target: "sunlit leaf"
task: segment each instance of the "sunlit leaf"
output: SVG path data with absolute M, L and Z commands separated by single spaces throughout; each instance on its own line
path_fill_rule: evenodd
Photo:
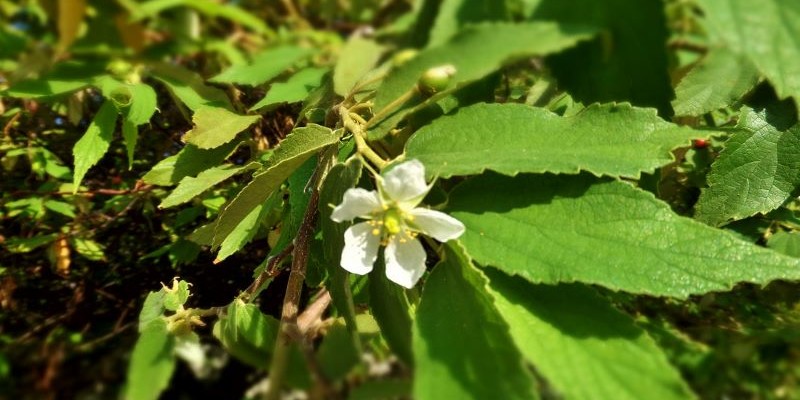
M 681 81 L 676 90 L 676 99 L 671 102 L 677 115 L 700 115 L 734 104 L 747 92 L 754 88 L 758 80 L 758 73 L 753 64 L 745 58 L 736 55 L 727 49 L 712 49 Z
M 800 97 L 800 43 L 797 39 L 800 34 L 800 3 L 792 0 L 700 0 L 699 5 L 703 8 L 712 41 L 748 58 L 775 87 L 780 98 L 789 96 Z
M 456 114 L 439 118 L 421 129 L 407 142 L 406 157 L 418 159 L 424 163 L 430 176 L 444 176 L 478 174 L 487 169 L 510 175 L 525 172 L 577 173 L 585 170 L 597 175 L 638 177 L 641 172 L 650 171 L 673 160 L 672 149 L 682 145 L 689 145 L 691 138 L 708 135 L 671 124 L 659 118 L 653 109 L 638 109 L 626 104 L 592 105 L 574 116 L 561 117 L 544 109 L 517 104 L 480 104 L 459 110 Z
M 413 349 L 415 365 L 414 399 L 460 399 L 464 398 L 485 399 L 538 399 L 533 377 L 509 334 L 509 327 L 497 310 L 486 288 L 488 281 L 471 263 L 460 249 L 447 246 L 445 259 L 436 266 L 425 284 L 413 328 Z
M 756 111 L 745 107 L 740 114 L 737 130 L 725 143 L 725 147 L 716 161 L 712 165 L 712 169 L 707 178 L 709 187 L 703 190 L 696 205 L 696 218 L 711 225 L 720 225 L 731 220 L 737 220 L 760 213 L 765 213 L 778 207 L 790 198 L 800 184 L 800 125 L 795 125 L 787 129 L 773 124 L 780 116 L 768 109 Z
M 535 283 L 582 282 L 602 285 L 611 289 L 653 295 L 681 297 L 713 291 L 729 290 L 738 282 L 765 284 L 776 279 L 800 279 L 800 261 L 741 240 L 732 234 L 675 214 L 668 205 L 625 182 L 599 180 L 586 176 L 520 175 L 515 178 L 486 174 L 463 183 L 450 195 L 448 211 L 467 226 L 461 239 L 469 254 L 482 264 L 494 266 L 512 275 L 519 275 Z M 491 201 L 487 201 L 487 193 L 491 193 Z
M 479 79 L 500 68 L 504 63 L 527 56 L 541 56 L 558 52 L 592 37 L 597 32 L 592 28 L 581 26 L 564 26 L 552 23 L 539 22 L 522 24 L 500 23 L 485 23 L 472 26 L 463 30 L 444 45 L 426 49 L 414 58 L 391 72 L 377 91 L 374 108 L 378 112 L 391 103 L 413 89 L 422 74 L 430 68 L 445 65 L 452 65 L 456 71 L 451 83 L 451 87 Z M 406 102 L 396 111 L 389 113 L 387 121 L 395 121 L 420 102 L 422 98 L 418 96 Z M 374 140 L 388 133 L 390 127 L 376 121 L 370 124 L 370 135 Z
M 74 163 L 74 175 L 73 182 L 76 193 L 87 171 L 101 159 L 108 149 L 115 129 L 117 117 L 117 111 L 112 102 L 105 101 L 82 137 L 75 145 L 73 149 Z
M 250 110 L 257 110 L 266 107 L 284 103 L 292 103 L 302 101 L 315 89 L 320 86 L 324 75 L 328 72 L 328 69 L 311 67 L 303 69 L 293 75 L 285 82 L 275 83 L 271 85 L 269 90 L 264 98 L 250 108 Z
M 195 177 L 188 176 L 183 178 L 175 189 L 159 204 L 159 208 L 167 208 L 182 204 L 191 200 L 217 184 L 247 169 L 258 167 L 257 162 L 246 166 L 240 166 L 228 164 L 210 168 L 200 173 Z
M 256 115 L 250 116 L 237 114 L 220 107 L 208 107 L 200 107 L 193 116 L 194 127 L 181 138 L 185 142 L 193 144 L 202 149 L 210 149 L 218 147 L 233 140 L 237 135 L 258 121 L 261 117 Z
M 223 211 L 217 221 L 215 232 L 214 245 L 219 245 L 254 208 L 261 204 L 303 163 L 321 149 L 338 141 L 341 131 L 333 131 L 328 128 L 316 125 L 311 125 L 295 129 L 276 147 L 272 156 L 265 167 L 254 175 L 252 181 L 244 187 Z
M 496 271 L 488 270 L 491 292 L 498 310 L 510 327 L 510 333 L 520 350 L 555 390 L 568 399 L 590 399 L 594 398 L 639 400 L 645 398 L 682 400 L 694 397 L 666 356 L 653 340 L 626 315 L 616 310 L 605 300 L 588 287 L 576 284 L 549 285 L 532 285 L 519 278 L 512 278 Z
M 146 183 L 156 185 L 167 186 L 179 183 L 184 178 L 190 176 L 195 176 L 201 172 L 219 164 L 229 156 L 238 146 L 240 141 L 234 140 L 224 145 L 211 149 L 201 149 L 194 145 L 188 144 L 176 154 L 168 157 L 159 162 L 147 173 L 142 178 Z
M 356 36 L 349 39 L 346 44 L 342 48 L 334 70 L 333 80 L 335 92 L 342 96 L 347 95 L 350 90 L 378 61 L 385 49 L 385 48 L 373 40 Z
M 291 46 L 282 46 L 276 48 L 267 50 L 254 56 L 252 62 L 244 65 L 234 65 L 223 71 L 219 74 L 211 78 L 209 81 L 223 83 L 232 83 L 246 85 L 257 85 L 268 81 L 274 78 L 299 61 L 313 53 L 311 50 L 299 47 Z
M 75 237 L 71 239 L 75 249 L 79 254 L 88 259 L 94 261 L 101 261 L 105 259 L 105 256 L 103 248 L 101 245 L 93 240 L 83 238 Z
M 127 379 L 124 391 L 125 398 L 131 400 L 156 400 L 169 383 L 175 368 L 175 338 L 168 333 L 166 322 L 159 318 L 148 323 L 141 332 L 132 353 L 128 368 Z

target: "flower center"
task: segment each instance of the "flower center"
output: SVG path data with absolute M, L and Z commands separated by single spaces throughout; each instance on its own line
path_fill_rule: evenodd
M 395 208 L 390 208 L 384 213 L 383 220 L 383 224 L 385 229 L 387 233 L 391 236 L 395 235 L 401 232 L 404 228 L 404 224 L 402 215 L 401 211 Z

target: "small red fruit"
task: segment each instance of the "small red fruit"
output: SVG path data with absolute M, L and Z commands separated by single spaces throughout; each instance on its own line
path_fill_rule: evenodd
M 693 147 L 696 149 L 703 149 L 708 147 L 710 143 L 708 140 L 704 139 L 694 139 L 693 142 Z

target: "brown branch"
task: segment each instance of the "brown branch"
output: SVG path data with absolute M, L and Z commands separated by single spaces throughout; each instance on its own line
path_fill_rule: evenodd
M 320 398 L 324 398 L 332 392 L 330 384 L 323 372 L 315 356 L 313 347 L 298 325 L 298 314 L 303 284 L 305 279 L 311 241 L 313 240 L 319 202 L 319 183 L 325 175 L 324 170 L 331 167 L 329 160 L 335 153 L 328 151 L 323 151 L 319 158 L 311 195 L 301 225 L 295 238 L 292 263 L 283 305 L 279 334 L 276 342 L 270 369 L 270 385 L 264 397 L 269 400 L 277 400 L 285 377 L 291 341 L 295 341 L 299 346 L 305 358 L 314 384 L 312 391 Z
M 61 195 L 66 196 L 79 195 L 88 197 L 92 197 L 96 195 L 111 195 L 109 196 L 132 194 L 142 192 L 147 192 L 153 190 L 155 186 L 137 182 L 134 188 L 128 189 L 107 189 L 103 188 L 92 190 L 78 191 L 74 193 L 71 191 L 63 191 L 41 192 L 33 190 L 20 190 L 9 193 L 10 196 L 15 197 L 33 194 L 41 196 L 57 196 Z

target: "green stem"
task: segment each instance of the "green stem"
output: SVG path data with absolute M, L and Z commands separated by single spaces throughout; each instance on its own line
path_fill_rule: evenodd
M 343 123 L 346 129 L 353 133 L 354 138 L 356 142 L 357 151 L 365 157 L 372 163 L 380 169 L 383 169 L 388 163 L 376 153 L 366 142 L 365 138 L 366 134 L 361 125 L 353 120 L 348 109 L 344 107 L 340 107 L 339 110 Z
M 347 102 L 353 100 L 354 96 L 367 86 L 379 81 L 386 77 L 388 70 L 376 75 L 366 80 L 359 82 L 353 87 L 345 98 L 342 104 L 347 104 Z
M 366 125 L 368 127 L 386 118 L 390 113 L 394 111 L 405 103 L 418 93 L 418 88 L 415 84 L 414 87 L 402 95 L 398 97 L 388 104 L 383 108 L 372 116 Z

